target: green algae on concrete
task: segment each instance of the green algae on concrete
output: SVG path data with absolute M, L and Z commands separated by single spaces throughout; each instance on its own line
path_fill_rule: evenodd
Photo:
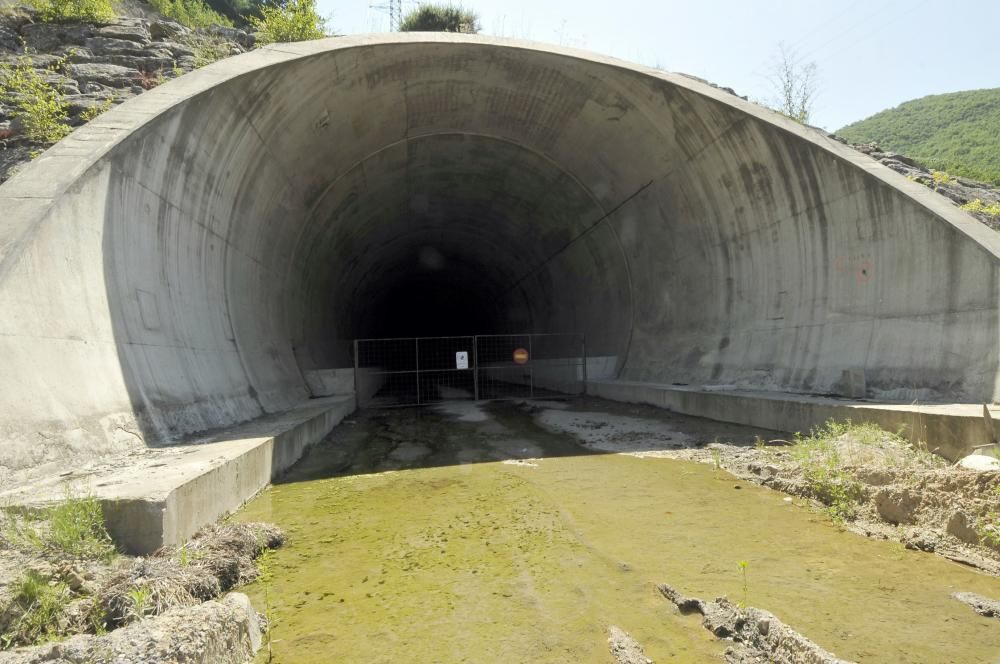
M 270 589 L 275 661 L 283 663 L 344 661 L 397 662 L 609 662 L 605 630 L 615 624 L 634 635 L 655 662 L 703 662 L 717 659 L 723 648 L 693 617 L 681 617 L 659 595 L 653 585 L 664 581 L 694 596 L 743 598 L 739 561 L 748 560 L 748 603 L 768 610 L 839 657 L 872 662 L 984 662 L 1000 660 L 1000 629 L 949 597 L 953 591 L 970 590 L 1000 598 L 1000 581 L 936 558 L 842 532 L 824 517 L 785 501 L 783 494 L 741 483 L 709 466 L 679 461 L 591 453 L 566 437 L 542 431 L 520 410 L 501 406 L 481 422 L 459 422 L 432 411 L 402 411 L 361 417 L 356 424 L 342 426 L 282 483 L 251 502 L 238 518 L 272 520 L 288 530 L 291 542 L 275 556 Z M 676 430 L 712 439 L 711 426 L 676 417 Z M 262 608 L 264 587 L 249 587 L 256 606 Z

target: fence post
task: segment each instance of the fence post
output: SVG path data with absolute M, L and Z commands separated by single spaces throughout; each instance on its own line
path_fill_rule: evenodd
M 585 336 L 581 335 L 582 370 L 583 389 L 582 394 L 587 396 L 588 388 L 587 361 L 587 357 Z
M 356 410 L 361 408 L 361 402 L 359 388 L 359 380 L 358 376 L 359 370 L 359 342 L 356 338 L 353 343 L 354 357 L 354 390 L 355 394 Z
M 419 349 L 419 338 L 414 338 L 415 346 L 415 369 L 416 391 L 416 404 L 421 406 L 420 381 Z
M 528 343 L 529 347 L 528 351 L 529 385 L 529 392 L 530 398 L 534 399 L 534 391 L 533 370 L 534 360 L 532 339 L 533 341 L 533 335 L 528 335 Z
M 480 398 L 479 381 L 479 371 L 478 352 L 479 336 L 473 336 L 473 360 L 474 382 L 474 400 L 478 402 Z

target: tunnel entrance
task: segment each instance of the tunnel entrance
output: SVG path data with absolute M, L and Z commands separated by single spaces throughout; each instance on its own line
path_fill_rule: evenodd
M 355 386 L 359 407 L 390 407 L 417 406 L 448 401 L 521 399 L 538 397 L 555 398 L 584 394 L 586 382 L 586 348 L 583 334 L 504 334 L 499 335 L 446 336 L 375 339 L 358 339 L 354 341 Z

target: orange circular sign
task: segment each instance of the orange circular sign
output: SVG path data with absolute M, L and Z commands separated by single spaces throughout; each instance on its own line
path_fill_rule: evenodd
M 527 350 L 523 348 L 516 348 L 513 353 L 513 361 L 520 365 L 526 364 L 529 358 L 529 354 Z

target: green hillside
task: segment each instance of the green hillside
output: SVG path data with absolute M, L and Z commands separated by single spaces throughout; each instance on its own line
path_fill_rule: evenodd
M 902 154 L 924 163 L 927 167 L 1000 185 L 1000 88 L 928 96 L 907 102 L 840 129 L 835 133 L 853 143 L 877 142 L 883 149 Z

